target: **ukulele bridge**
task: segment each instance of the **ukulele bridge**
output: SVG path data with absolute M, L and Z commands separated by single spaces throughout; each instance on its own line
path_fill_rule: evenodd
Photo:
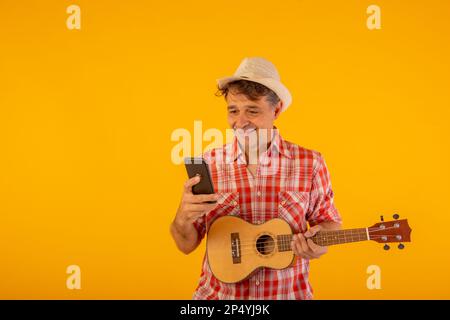
M 239 233 L 231 233 L 231 253 L 233 261 L 233 264 L 237 264 L 241 263 L 241 249 L 240 242 Z

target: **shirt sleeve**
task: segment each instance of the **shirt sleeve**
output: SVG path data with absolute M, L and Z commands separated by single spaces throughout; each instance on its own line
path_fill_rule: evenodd
M 336 222 L 341 223 L 342 221 L 341 217 L 334 203 L 334 194 L 331 185 L 330 175 L 323 157 L 319 152 L 316 163 L 313 169 L 312 184 L 310 195 L 310 202 L 307 219 L 311 227 L 312 226 L 325 222 Z

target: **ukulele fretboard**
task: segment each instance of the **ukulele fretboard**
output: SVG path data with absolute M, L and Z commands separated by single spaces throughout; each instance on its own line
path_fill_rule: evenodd
M 369 240 L 367 230 L 366 228 L 359 228 L 355 229 L 338 230 L 328 231 L 321 231 L 316 234 L 310 238 L 315 244 L 322 246 L 326 246 L 345 243 L 362 241 Z M 291 249 L 292 233 L 287 235 L 281 235 L 277 236 L 277 242 L 279 252 L 286 251 L 290 251 Z

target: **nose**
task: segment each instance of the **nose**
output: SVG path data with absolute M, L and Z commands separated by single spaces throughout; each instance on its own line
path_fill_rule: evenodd
M 234 123 L 233 126 L 234 129 L 243 129 L 247 126 L 251 124 L 250 123 L 249 121 L 243 113 L 236 118 Z

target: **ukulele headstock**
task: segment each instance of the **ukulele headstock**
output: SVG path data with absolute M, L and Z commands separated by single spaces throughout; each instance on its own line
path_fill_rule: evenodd
M 381 216 L 381 222 L 375 224 L 367 229 L 368 231 L 369 240 L 372 240 L 381 243 L 385 243 L 384 249 L 389 251 L 390 247 L 387 243 L 399 243 L 398 248 L 403 250 L 404 246 L 402 242 L 411 242 L 410 235 L 412 230 L 408 224 L 407 219 L 398 220 L 399 216 L 397 213 L 393 215 L 394 220 L 390 221 L 384 221 L 383 216 Z

